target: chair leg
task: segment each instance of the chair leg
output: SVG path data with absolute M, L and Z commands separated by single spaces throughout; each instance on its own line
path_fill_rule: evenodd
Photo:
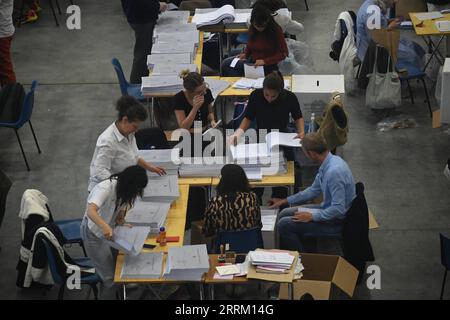
M 55 22 L 57 27 L 59 27 L 59 22 L 57 17 L 56 14 L 53 3 L 53 0 L 49 0 L 49 2 L 52 12 Z
M 36 146 L 38 150 L 38 153 L 41 154 L 41 150 L 38 143 L 34 130 L 32 126 L 31 120 L 29 120 L 29 123 L 32 133 Z
M 16 134 L 16 138 L 17 137 L 22 154 L 28 171 L 30 171 L 30 169 L 25 153 L 22 145 L 21 140 L 19 136 L 18 131 L 19 130 L 15 129 L 14 130 Z
M 64 294 L 66 283 L 65 283 L 61 285 L 58 293 L 58 300 L 63 300 Z
M 304 0 L 305 6 L 306 6 L 306 10 L 309 11 L 309 8 L 307 0 Z
M 59 2 L 59 0 L 55 0 L 55 3 L 58 10 L 59 15 L 63 14 L 62 13 Z
M 447 272 L 448 270 L 446 269 L 445 271 L 443 280 L 442 285 L 440 297 L 440 300 L 443 300 L 444 291 L 446 282 Z
M 414 99 L 413 92 L 411 88 L 409 80 L 405 81 L 407 82 L 407 85 L 411 100 L 412 104 L 414 104 Z
M 422 77 L 421 80 L 423 84 L 426 97 L 426 102 L 427 102 L 430 115 L 431 118 L 433 115 L 431 108 L 431 105 L 429 96 L 426 84 L 424 77 Z

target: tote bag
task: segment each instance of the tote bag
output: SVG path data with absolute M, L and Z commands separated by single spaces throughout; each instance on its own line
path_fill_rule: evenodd
M 401 83 L 398 74 L 394 71 L 389 71 L 391 59 L 389 54 L 388 61 L 388 68 L 386 73 L 379 73 L 377 69 L 377 59 L 378 47 L 375 51 L 375 60 L 372 74 L 368 74 L 369 82 L 366 91 L 366 106 L 372 109 L 384 109 L 397 107 L 401 105 Z

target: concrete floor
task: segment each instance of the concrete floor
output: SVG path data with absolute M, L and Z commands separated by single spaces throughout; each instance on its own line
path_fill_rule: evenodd
M 88 169 L 97 137 L 114 119 L 115 113 L 113 103 L 121 95 L 116 77 L 110 62 L 113 56 L 121 61 L 126 73 L 130 72 L 133 41 L 133 35 L 122 13 L 119 2 L 104 0 L 78 0 L 82 13 L 82 30 L 70 31 L 64 27 L 56 28 L 48 7 L 44 6 L 39 22 L 17 29 L 13 45 L 13 57 L 18 81 L 28 85 L 35 79 L 40 82 L 35 99 L 35 107 L 32 119 L 43 153 L 38 155 L 29 128 L 25 126 L 20 132 L 32 171 L 27 173 L 13 130 L 0 129 L 0 167 L 14 182 L 7 201 L 6 215 L 0 230 L 0 299 L 56 299 L 56 289 L 44 295 L 39 291 L 20 290 L 15 286 L 16 266 L 20 243 L 20 222 L 17 216 L 23 191 L 28 188 L 40 189 L 49 197 L 52 210 L 57 218 L 74 218 L 83 216 L 87 192 Z M 450 234 L 450 185 L 442 173 L 450 148 L 450 135 L 445 132 L 449 128 L 432 129 L 421 86 L 416 85 L 416 104 L 412 105 L 407 99 L 396 113 L 413 118 L 418 127 L 390 132 L 377 132 L 376 124 L 381 118 L 365 108 L 363 92 L 347 98 L 346 107 L 349 113 L 351 128 L 348 142 L 342 149 L 343 156 L 350 165 L 356 180 L 365 182 L 367 201 L 381 227 L 370 234 L 376 256 L 376 265 L 381 267 L 382 285 L 381 290 L 369 290 L 363 285 L 357 288 L 355 299 L 437 299 L 439 295 L 443 272 L 440 262 L 439 232 Z M 362 0 L 323 0 L 310 2 L 310 11 L 306 12 L 302 1 L 288 1 L 294 18 L 304 23 L 306 31 L 300 38 L 310 45 L 316 74 L 338 74 L 338 65 L 328 57 L 329 48 L 336 17 L 339 12 L 348 9 L 357 10 Z M 68 293 L 67 298 L 86 298 L 87 291 Z M 72 248 L 68 251 L 75 256 L 80 253 L 78 248 Z M 445 298 L 450 298 L 450 287 Z

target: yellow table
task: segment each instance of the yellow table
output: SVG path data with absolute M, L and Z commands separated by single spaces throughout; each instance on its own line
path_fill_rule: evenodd
M 210 177 L 197 177 L 193 178 L 183 177 L 179 177 L 178 181 L 179 185 L 197 186 L 201 187 L 202 186 L 211 186 L 212 180 L 212 178 Z
M 422 37 L 427 45 L 431 51 L 431 56 L 425 65 L 424 70 L 427 68 L 433 57 L 437 59 L 441 65 L 444 65 L 445 59 L 439 50 L 439 47 L 444 38 L 446 38 L 447 46 L 446 45 L 447 50 L 446 55 L 448 58 L 450 54 L 450 32 L 440 32 L 436 26 L 434 22 L 443 21 L 450 21 L 450 14 L 444 14 L 444 17 L 439 19 L 422 21 L 417 18 L 414 13 L 409 13 L 409 15 L 413 24 L 415 32 L 418 36 Z M 433 36 L 440 37 L 436 45 L 433 40 Z

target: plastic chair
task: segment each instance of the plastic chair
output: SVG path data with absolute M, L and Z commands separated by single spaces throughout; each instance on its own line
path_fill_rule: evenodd
M 444 299 L 443 298 L 446 281 L 447 273 L 449 269 L 450 271 L 450 239 L 441 234 L 440 235 L 440 240 L 441 258 L 441 262 L 442 264 L 445 268 L 444 278 L 443 279 L 441 292 L 440 296 L 440 300 Z
M 25 123 L 29 123 L 38 152 L 40 155 L 41 151 L 34 131 L 31 121 L 31 117 L 34 104 L 34 94 L 35 90 L 38 85 L 37 81 L 34 80 L 31 85 L 30 91 L 25 95 L 24 101 L 22 105 L 22 109 L 20 112 L 19 119 L 15 122 L 0 122 L 0 127 L 6 127 L 14 129 L 26 166 L 28 171 L 30 171 L 30 169 L 23 147 L 21 140 L 19 136 L 18 131 Z
M 406 81 L 409 92 L 411 99 L 412 104 L 414 104 L 414 99 L 413 92 L 410 85 L 410 80 L 416 79 L 421 81 L 423 85 L 426 97 L 426 102 L 427 102 L 430 115 L 432 118 L 432 113 L 429 95 L 426 84 L 425 79 L 426 73 L 413 64 L 407 61 L 398 60 L 396 66 L 396 70 L 407 70 L 407 74 L 403 75 L 399 72 L 399 77 L 402 83 Z
M 141 90 L 141 86 L 138 84 L 130 84 L 126 79 L 121 65 L 118 59 L 117 58 L 113 58 L 112 60 L 112 64 L 116 72 L 118 78 L 121 91 L 122 95 L 128 95 L 133 97 L 139 100 L 146 100 L 146 98 L 142 95 Z
M 70 275 L 67 271 L 65 263 L 60 256 L 54 253 L 53 249 L 48 242 L 44 239 L 42 239 L 45 247 L 49 266 L 54 282 L 60 286 L 58 294 L 58 300 L 63 300 L 65 288 Z M 89 274 L 81 272 L 80 274 L 81 278 L 80 280 L 80 284 L 86 284 L 90 286 L 94 294 L 95 300 L 98 300 L 98 291 L 97 284 L 103 282 L 97 273 Z M 92 268 L 93 266 L 91 260 L 88 258 L 82 258 L 78 259 L 72 259 L 76 264 L 81 267 Z M 62 269 L 66 269 L 63 272 Z
M 229 244 L 230 250 L 239 253 L 245 253 L 245 254 L 258 248 L 264 248 L 264 246 L 261 229 L 258 227 L 246 230 L 232 231 L 220 231 L 216 237 L 215 242 L 215 246 L 213 251 L 216 253 L 220 253 L 220 245 Z
M 64 237 L 64 245 L 68 244 L 69 245 L 75 244 L 79 244 L 82 249 L 85 256 L 87 256 L 83 242 L 80 232 L 80 228 L 82 219 L 75 219 L 59 220 L 55 221 L 52 214 L 48 204 L 46 204 L 47 211 L 48 211 L 52 221 L 57 225 Z
M 138 149 L 142 150 L 161 149 L 170 149 L 170 147 L 165 134 L 164 131 L 159 128 L 146 128 L 140 130 L 135 133 L 136 142 Z

